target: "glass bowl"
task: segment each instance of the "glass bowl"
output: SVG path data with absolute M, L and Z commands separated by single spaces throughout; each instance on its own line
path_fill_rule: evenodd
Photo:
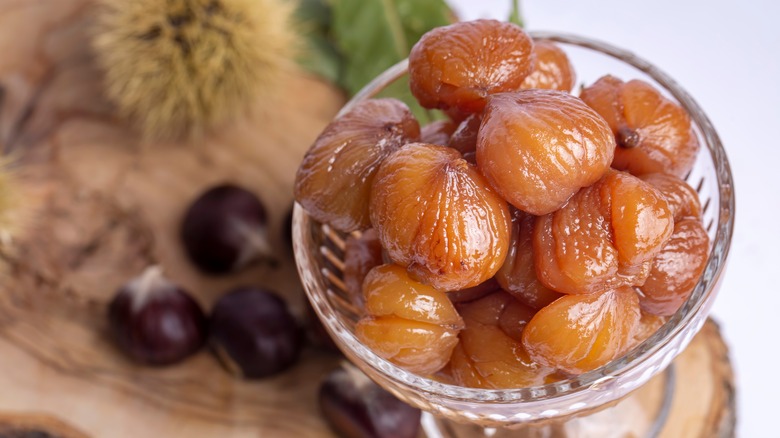
M 703 275 L 688 301 L 656 333 L 623 356 L 600 368 L 573 378 L 535 387 L 499 390 L 476 389 L 450 385 L 411 373 L 377 356 L 357 339 L 353 331 L 359 313 L 350 302 L 341 277 L 345 235 L 315 221 L 297 203 L 294 210 L 293 227 L 294 249 L 299 272 L 308 298 L 325 327 L 346 357 L 376 382 L 406 402 L 441 418 L 486 427 L 550 424 L 589 414 L 612 405 L 650 380 L 653 376 L 666 369 L 672 361 L 688 344 L 704 323 L 716 296 L 725 267 L 734 225 L 734 193 L 732 176 L 726 154 L 711 122 L 693 98 L 669 76 L 648 62 L 630 52 L 604 43 L 573 35 L 532 31 L 533 39 L 554 41 L 566 51 L 578 75 L 578 83 L 590 84 L 605 74 L 611 74 L 626 80 L 637 78 L 653 84 L 669 98 L 678 102 L 688 111 L 702 147 L 696 162 L 687 179 L 699 194 L 704 211 L 703 222 L 712 242 L 712 251 Z M 407 75 L 407 61 L 402 61 L 378 76 L 345 105 L 341 112 L 347 111 L 358 101 L 376 96 L 384 89 Z

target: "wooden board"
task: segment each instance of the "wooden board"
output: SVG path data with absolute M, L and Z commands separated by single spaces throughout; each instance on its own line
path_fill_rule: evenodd
M 293 174 L 306 148 L 343 103 L 343 96 L 328 85 L 298 72 L 290 72 L 275 102 L 260 101 L 248 115 L 194 143 L 145 144 L 115 116 L 112 107 L 100 96 L 100 77 L 89 50 L 87 34 L 91 21 L 91 0 L 0 0 L 0 146 L 17 158 L 26 210 L 31 211 L 23 237 L 0 248 L 0 260 L 6 269 L 0 288 L 0 436 L 7 428 L 47 430 L 58 436 L 128 437 L 149 436 L 224 437 L 331 436 L 317 411 L 315 396 L 320 378 L 336 365 L 340 358 L 309 347 L 293 370 L 260 382 L 239 381 L 227 374 L 206 350 L 177 366 L 157 369 L 134 365 L 117 351 L 106 335 L 105 305 L 119 286 L 150 264 L 161 264 L 167 274 L 193 293 L 207 309 L 228 288 L 249 283 L 269 286 L 286 297 L 300 316 L 302 292 L 289 251 L 282 237 L 282 223 L 291 203 Z M 257 192 L 269 207 L 272 244 L 285 257 L 279 270 L 253 269 L 225 279 L 200 275 L 185 259 L 176 233 L 180 218 L 191 199 L 205 188 L 222 181 L 236 182 Z M 716 330 L 708 329 L 693 342 L 699 359 L 679 359 L 692 365 L 679 367 L 683 385 L 712 364 L 719 364 L 718 380 L 731 381 L 725 349 Z M 667 436 L 678 436 L 675 427 L 712 424 L 723 413 L 724 399 L 714 396 L 692 410 L 686 398 Z M 698 390 L 689 387 L 680 391 L 696 396 Z
M 87 40 L 90 6 L 88 0 L 27 1 L 0 1 L 0 80 L 4 97 L 0 105 L 0 143 L 18 156 L 25 190 L 38 208 L 24 239 L 1 252 L 13 278 L 3 281 L 0 302 L 0 411 L 48 413 L 98 437 L 174 436 L 215 436 L 230 437 L 269 436 L 329 436 L 317 411 L 314 397 L 321 376 L 334 367 L 339 359 L 309 348 L 292 371 L 262 382 L 244 382 L 229 376 L 206 350 L 179 366 L 157 369 L 133 365 L 115 349 L 106 334 L 105 305 L 120 285 L 150 264 L 159 263 L 171 277 L 197 296 L 206 309 L 228 288 L 243 284 L 267 285 L 286 296 L 300 315 L 302 294 L 289 250 L 281 237 L 282 221 L 292 203 L 291 185 L 302 154 L 343 103 L 343 96 L 326 84 L 302 74 L 290 74 L 275 103 L 257 106 L 248 116 L 193 144 L 144 144 L 113 115 L 112 108 L 99 96 L 100 77 L 93 64 Z M 272 244 L 285 257 L 279 270 L 254 269 L 225 279 L 202 276 L 184 259 L 177 231 L 181 215 L 193 197 L 208 186 L 228 180 L 255 190 L 269 207 Z

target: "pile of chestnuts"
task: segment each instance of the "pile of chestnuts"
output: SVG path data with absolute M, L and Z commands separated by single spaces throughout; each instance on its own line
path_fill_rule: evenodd
M 109 328 L 117 347 L 134 361 L 146 365 L 160 366 L 178 363 L 197 352 L 206 344 L 226 370 L 235 376 L 247 379 L 265 378 L 284 371 L 296 363 L 304 342 L 303 330 L 280 295 L 262 287 L 246 286 L 228 291 L 218 299 L 208 316 L 193 296 L 164 275 L 161 266 L 151 266 L 121 287 L 108 306 Z M 278 261 L 269 242 L 266 209 L 258 197 L 250 191 L 232 184 L 222 184 L 207 190 L 192 203 L 184 215 L 180 230 L 182 245 L 189 259 L 203 274 L 226 275 L 257 264 L 275 266 Z M 348 364 L 332 373 L 322 382 L 318 400 L 327 422 L 339 435 L 349 437 L 412 437 L 417 435 L 420 411 L 403 403 L 368 379 L 358 370 Z M 337 350 L 310 308 L 306 316 L 315 343 Z M 291 234 L 291 211 L 283 224 L 285 234 Z
M 208 319 L 196 300 L 186 290 L 164 277 L 160 266 L 152 266 L 122 287 L 109 305 L 109 321 L 112 334 L 119 348 L 137 362 L 150 365 L 167 365 L 179 362 L 198 351 L 207 341 L 225 368 L 237 375 L 248 378 L 261 378 L 283 371 L 295 363 L 302 345 L 301 330 L 284 301 L 272 291 L 255 287 L 244 287 L 225 293 L 215 304 Z M 213 275 L 229 274 L 259 263 L 274 265 L 277 261 L 268 239 L 267 214 L 262 202 L 252 192 L 233 184 L 222 184 L 207 190 L 194 201 L 183 216 L 180 235 L 185 252 L 194 265 L 202 272 Z

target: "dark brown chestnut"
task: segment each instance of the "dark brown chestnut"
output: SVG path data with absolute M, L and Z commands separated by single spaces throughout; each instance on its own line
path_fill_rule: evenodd
M 421 415 L 421 411 L 408 405 L 377 385 L 351 364 L 345 363 L 342 367 L 332 372 L 321 384 L 318 400 L 322 414 L 333 430 L 340 436 L 347 438 L 413 438 L 418 436 Z
M 164 277 L 160 266 L 150 266 L 138 277 L 134 278 L 120 289 L 109 305 L 108 314 L 111 332 L 120 349 L 136 361 L 152 365 L 165 365 L 178 362 L 199 350 L 206 340 L 207 322 L 204 313 L 198 304 L 187 292 Z
M 181 238 L 189 258 L 202 271 L 212 274 L 224 274 L 236 271 L 260 261 L 277 264 L 268 238 L 266 209 L 256 195 L 245 189 L 232 184 L 222 184 L 206 191 L 196 199 L 186 212 L 181 227 Z
M 282 371 L 294 364 L 298 357 L 302 346 L 302 332 L 284 301 L 273 292 L 253 287 L 243 287 L 234 290 L 221 297 L 214 306 L 211 317 L 211 345 L 218 358 L 231 373 L 249 379 L 266 377 Z

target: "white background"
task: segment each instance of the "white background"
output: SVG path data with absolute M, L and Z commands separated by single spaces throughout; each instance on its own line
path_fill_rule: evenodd
M 692 95 L 709 115 L 720 135 L 730 159 L 736 187 L 736 229 L 725 278 L 714 308 L 714 316 L 720 323 L 729 346 L 737 375 L 738 409 L 738 435 L 742 437 L 779 437 L 777 427 L 780 386 L 777 366 L 780 362 L 780 212 L 780 54 L 780 2 L 767 0 L 737 1 L 660 0 L 639 2 L 622 0 L 593 1 L 525 0 L 521 6 L 528 30 L 566 31 L 605 41 L 633 51 L 666 71 Z M 485 17 L 506 19 L 510 0 L 450 0 L 463 20 Z

